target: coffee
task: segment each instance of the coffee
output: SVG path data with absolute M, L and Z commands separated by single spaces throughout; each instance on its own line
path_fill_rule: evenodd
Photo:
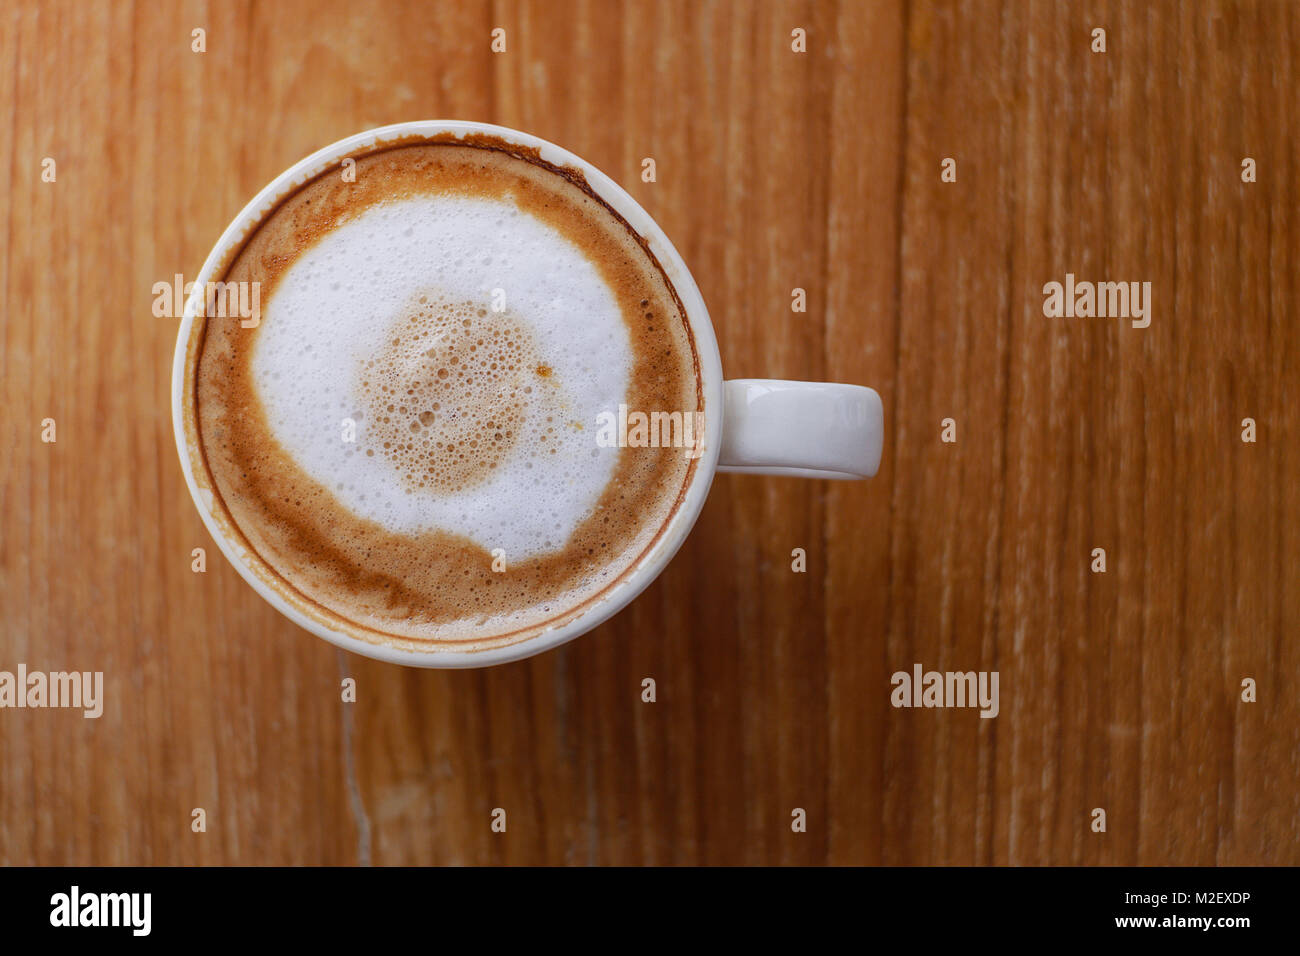
M 703 410 L 694 339 L 673 287 L 644 241 L 571 170 L 550 166 L 535 152 L 488 137 L 395 144 L 354 155 L 353 178 L 334 165 L 283 199 L 232 254 L 223 282 L 260 284 L 261 320 L 251 329 L 236 318 L 209 317 L 197 324 L 191 348 L 198 443 L 190 455 L 214 492 L 217 518 L 247 551 L 249 565 L 300 610 L 336 629 L 371 642 L 422 649 L 443 643 L 462 651 L 512 644 L 579 616 L 631 572 L 672 518 L 694 473 L 695 460 L 678 447 L 606 447 L 595 439 L 599 417 L 621 408 L 689 413 Z

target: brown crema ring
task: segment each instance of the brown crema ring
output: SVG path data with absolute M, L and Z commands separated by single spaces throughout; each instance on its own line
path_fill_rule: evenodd
M 613 476 L 590 513 L 559 549 L 494 570 L 492 554 L 472 539 L 442 531 L 400 535 L 352 512 L 326 487 L 306 473 L 275 439 L 250 372 L 258 329 L 245 329 L 236 317 L 198 319 L 188 349 L 194 387 L 190 399 L 198 444 L 189 448 L 199 483 L 210 485 L 217 522 L 253 557 L 251 568 L 295 607 L 328 627 L 374 643 L 423 651 L 440 644 L 465 652 L 514 644 L 580 616 L 630 572 L 653 547 L 685 497 L 697 463 L 679 448 L 626 448 L 619 451 Z M 261 283 L 262 323 L 273 322 L 275 285 L 288 268 L 327 234 L 378 204 L 423 195 L 461 195 L 511 202 L 555 229 L 582 250 L 614 293 L 630 336 L 632 361 L 627 398 L 628 408 L 690 413 L 704 410 L 696 344 L 677 293 L 643 238 L 590 188 L 580 171 L 545 162 L 536 150 L 485 135 L 446 135 L 384 142 L 344 157 L 355 161 L 355 182 L 339 176 L 342 160 L 287 194 L 232 251 L 221 281 Z

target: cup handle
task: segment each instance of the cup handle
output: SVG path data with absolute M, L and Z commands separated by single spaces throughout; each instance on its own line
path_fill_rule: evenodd
M 860 479 L 874 476 L 879 468 L 883 444 L 883 411 L 880 396 L 871 388 L 847 384 L 758 379 L 737 379 L 724 382 L 724 413 L 718 471 L 726 472 L 794 476 L 830 479 Z

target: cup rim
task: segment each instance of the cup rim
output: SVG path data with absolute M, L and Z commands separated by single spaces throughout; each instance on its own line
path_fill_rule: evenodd
M 387 125 L 353 134 L 321 148 L 274 177 L 230 222 L 205 259 L 179 325 L 173 362 L 171 395 L 174 438 L 190 496 L 213 540 L 238 573 L 264 600 L 300 627 L 338 647 L 372 659 L 423 668 L 470 668 L 491 666 L 530 657 L 559 646 L 591 630 L 619 612 L 651 584 L 676 553 L 700 515 L 717 467 L 723 421 L 722 372 L 718 345 L 705 302 L 683 258 L 661 228 L 629 193 L 588 161 L 553 143 L 523 131 L 492 124 L 461 120 L 420 120 Z M 469 651 L 434 647 L 416 650 L 370 642 L 335 629 L 301 611 L 252 569 L 241 546 L 229 540 L 213 512 L 211 490 L 201 488 L 195 475 L 190 450 L 190 429 L 197 430 L 187 418 L 185 397 L 190 386 L 189 345 L 203 288 L 236 245 L 244 242 L 286 195 L 352 152 L 387 141 L 449 134 L 462 138 L 475 134 L 492 136 L 515 146 L 536 150 L 544 162 L 580 171 L 594 192 L 629 223 L 654 254 L 681 301 L 694 340 L 704 401 L 705 427 L 704 447 L 683 499 L 646 554 L 578 617 L 509 645 Z M 258 554 L 250 558 L 271 568 Z

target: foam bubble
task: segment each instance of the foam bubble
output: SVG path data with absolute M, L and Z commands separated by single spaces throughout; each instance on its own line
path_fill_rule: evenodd
M 558 550 L 593 508 L 616 468 L 618 450 L 595 445 L 595 416 L 626 401 L 632 357 L 629 336 L 614 293 L 579 247 L 548 225 L 505 201 L 457 196 L 423 196 L 377 205 L 326 235 L 287 269 L 263 307 L 252 362 L 253 376 L 274 436 L 301 467 L 354 512 L 398 534 L 442 530 L 465 536 L 486 549 L 504 548 L 507 562 Z M 355 441 L 345 441 L 345 419 L 355 423 Z

